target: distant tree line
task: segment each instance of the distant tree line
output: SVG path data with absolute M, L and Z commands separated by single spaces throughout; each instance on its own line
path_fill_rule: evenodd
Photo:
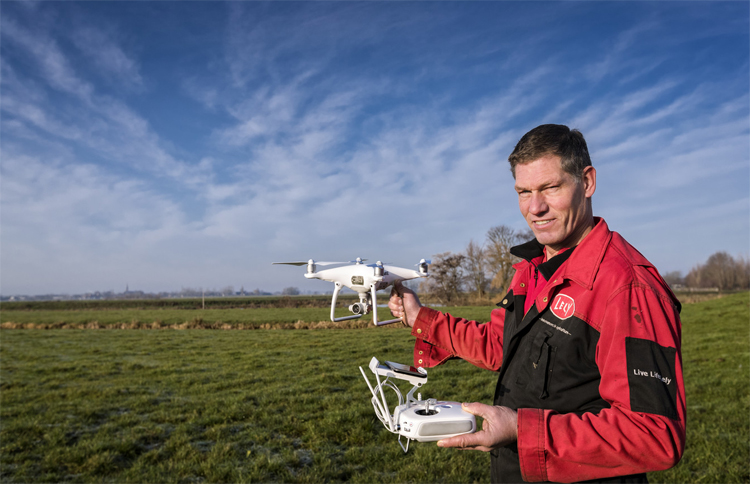
M 240 291 L 235 293 L 234 286 L 227 286 L 221 289 L 211 289 L 183 287 L 179 293 L 181 297 L 187 297 L 191 298 L 196 297 L 223 297 L 235 295 L 247 295 L 251 294 L 244 291 L 244 286 Z
M 480 244 L 471 239 L 463 252 L 458 253 L 446 252 L 434 255 L 430 267 L 430 276 L 420 284 L 419 291 L 431 301 L 446 305 L 469 304 L 488 302 L 495 296 L 506 292 L 514 273 L 513 265 L 521 260 L 510 253 L 511 247 L 533 239 L 535 235 L 529 230 L 514 230 L 502 224 L 491 228 L 487 233 L 484 241 Z M 704 264 L 698 264 L 684 277 L 679 270 L 663 274 L 665 281 L 675 289 L 687 288 L 702 289 L 717 289 L 721 291 L 750 289 L 750 260 L 745 257 L 734 257 L 723 251 L 712 254 Z
M 745 290 L 750 289 L 750 259 L 742 256 L 734 257 L 723 251 L 719 251 L 710 256 L 704 264 L 698 264 L 683 277 L 682 273 L 678 271 L 666 273 L 664 277 L 667 282 L 674 287 L 701 288 L 715 288 L 720 291 L 735 290 Z

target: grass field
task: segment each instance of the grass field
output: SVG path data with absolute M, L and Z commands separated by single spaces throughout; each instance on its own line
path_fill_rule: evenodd
M 434 444 L 414 443 L 405 456 L 393 436 L 376 420 L 357 366 L 366 365 L 370 357 L 410 362 L 412 339 L 404 328 L 375 328 L 340 331 L 222 331 L 188 330 L 180 331 L 0 330 L 0 480 L 7 482 L 489 482 L 489 459 L 486 454 L 437 448 Z M 688 438 L 685 456 L 677 468 L 649 475 L 651 482 L 748 482 L 750 476 L 750 302 L 747 293 L 685 306 L 683 313 L 683 355 L 688 403 Z M 461 361 L 430 370 L 430 381 L 422 391 L 423 396 L 491 402 L 495 376 Z M 169 321 L 166 309 L 160 321 Z
M 2 307 L 7 310 L 95 310 L 118 309 L 213 309 L 282 307 L 288 308 L 311 307 L 330 307 L 331 295 L 300 295 L 296 296 L 256 296 L 199 298 L 168 298 L 132 299 L 74 300 L 7 301 L 2 302 Z M 340 301 L 349 303 L 358 300 L 357 295 L 352 293 L 339 294 Z
M 330 307 L 303 307 L 297 308 L 281 307 L 193 309 L 155 308 L 151 307 L 118 309 L 118 308 L 74 310 L 66 309 L 36 309 L 32 310 L 8 309 L 4 304 L 0 316 L 0 327 L 7 329 L 56 329 L 60 328 L 81 329 L 102 329 L 111 328 L 134 329 L 159 329 L 175 327 L 181 329 L 270 329 L 277 328 L 290 329 L 295 328 L 307 329 L 313 327 L 345 327 L 349 328 L 366 327 L 372 320 L 371 315 L 340 324 L 330 324 Z M 469 306 L 465 307 L 448 308 L 453 312 L 476 320 L 488 319 L 492 307 Z M 378 309 L 379 318 L 390 317 L 388 309 L 384 307 Z M 343 306 L 337 311 L 337 316 L 351 315 Z

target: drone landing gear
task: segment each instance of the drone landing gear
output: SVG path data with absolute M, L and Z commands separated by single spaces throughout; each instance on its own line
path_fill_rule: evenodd
M 373 302 L 373 321 L 374 325 L 379 326 L 385 325 L 398 322 L 402 322 L 403 321 L 399 318 L 383 321 L 378 321 L 377 314 L 376 286 L 372 285 L 371 288 L 371 295 Z
M 368 314 L 372 309 L 373 315 L 373 323 L 377 326 L 403 321 L 399 318 L 383 321 L 378 321 L 377 314 L 377 306 L 376 285 L 370 285 L 370 290 L 367 292 L 359 292 L 359 302 L 351 305 L 349 309 L 354 315 L 335 318 L 335 310 L 338 295 L 343 286 L 340 282 L 335 282 L 335 286 L 331 304 L 331 321 L 336 322 L 351 320 L 360 318 L 364 315 Z
M 355 315 L 336 318 L 335 316 L 335 312 L 337 297 L 343 286 L 340 282 L 335 282 L 335 286 L 331 304 L 331 321 L 337 322 L 361 318 L 365 314 L 369 312 L 367 301 L 362 299 L 363 293 L 359 294 L 360 298 L 360 302 L 349 307 L 350 311 L 354 312 Z M 358 309 L 356 312 L 352 309 L 356 306 Z M 363 302 L 364 302 L 364 312 L 362 309 Z

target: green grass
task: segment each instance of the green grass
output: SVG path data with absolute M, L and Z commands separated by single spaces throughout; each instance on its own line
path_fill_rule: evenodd
M 248 309 L 242 308 L 191 309 L 146 307 L 142 308 L 78 309 L 73 310 L 55 309 L 8 309 L 4 305 L 0 315 L 0 323 L 6 328 L 22 327 L 43 329 L 70 328 L 84 329 L 94 327 L 122 327 L 130 329 L 140 329 L 182 326 L 186 329 L 211 328 L 234 328 L 251 329 L 280 327 L 284 328 L 299 327 L 307 327 L 311 323 L 330 322 L 330 307 L 264 307 Z M 487 320 L 491 307 L 470 307 L 443 308 L 453 313 L 464 315 L 470 319 Z M 351 327 L 366 326 L 372 319 L 371 315 L 366 315 L 361 319 L 338 326 Z M 391 317 L 387 308 L 378 308 L 379 318 Z M 343 306 L 337 309 L 337 316 L 351 315 Z M 337 326 L 324 324 L 323 326 Z
M 119 309 L 132 308 L 139 309 L 172 308 L 170 309 L 233 308 L 294 307 L 329 307 L 331 295 L 301 295 L 299 296 L 259 296 L 192 298 L 116 299 L 96 300 L 54 300 L 32 301 L 5 301 L 0 304 L 3 310 L 78 310 Z M 357 300 L 356 294 L 340 294 L 339 299 L 343 301 Z
M 123 326 L 137 328 L 157 327 L 187 325 L 193 324 L 195 328 L 227 325 L 251 328 L 261 328 L 265 325 L 276 325 L 292 324 L 298 321 L 318 321 L 329 320 L 330 308 L 267 308 L 247 309 L 235 308 L 233 309 L 140 309 L 83 310 L 36 310 L 32 311 L 4 310 L 0 314 L 0 322 L 41 327 L 58 327 L 71 326 L 75 328 L 82 328 L 95 322 L 104 327 L 116 327 Z
M 366 366 L 371 356 L 409 363 L 413 341 L 408 329 L 389 327 L 339 331 L 321 330 L 299 331 L 86 331 L 0 330 L 0 481 L 7 482 L 489 482 L 489 456 L 483 453 L 437 448 L 434 443 L 413 443 L 407 455 L 376 419 L 357 366 Z M 750 411 L 750 313 L 747 293 L 685 307 L 683 314 L 683 355 L 688 403 L 688 439 L 684 459 L 675 469 L 649 475 L 651 482 L 747 482 L 750 478 L 748 442 Z M 458 361 L 430 370 L 430 380 L 422 392 L 424 396 L 490 403 L 496 376 Z
M 750 297 L 747 292 L 705 302 L 685 305 L 681 315 L 683 323 L 683 361 L 688 415 L 686 449 L 681 463 L 673 469 L 649 475 L 651 482 L 694 482 L 717 483 L 750 481 Z
M 197 482 L 320 482 L 324 481 L 387 482 L 419 481 L 466 482 L 487 480 L 488 456 L 441 450 L 433 444 L 414 444 L 406 457 L 395 440 L 375 418 L 358 365 L 366 366 L 371 356 L 408 362 L 412 352 L 407 329 L 340 331 L 51 331 L 31 330 L 2 332 L 2 406 L 0 410 L 1 480 L 17 482 Z M 461 399 L 491 398 L 493 375 L 462 363 L 433 371 L 435 381 L 425 388 L 431 395 Z

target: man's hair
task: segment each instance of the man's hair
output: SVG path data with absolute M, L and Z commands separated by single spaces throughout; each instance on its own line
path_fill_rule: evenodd
M 582 134 L 576 129 L 571 130 L 565 125 L 545 124 L 532 129 L 522 137 L 508 159 L 514 179 L 516 166 L 534 161 L 546 155 L 555 155 L 561 158 L 562 169 L 573 176 L 577 182 L 581 180 L 585 168 L 592 165 L 585 140 Z

